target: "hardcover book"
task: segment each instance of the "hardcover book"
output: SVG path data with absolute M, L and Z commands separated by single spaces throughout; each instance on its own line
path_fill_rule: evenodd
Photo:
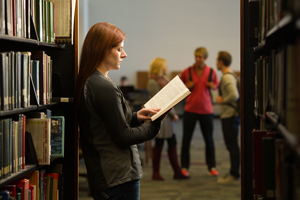
M 145 108 L 161 108 L 161 110 L 156 114 L 151 117 L 152 122 L 153 121 L 155 120 L 173 107 L 186 97 L 191 93 L 189 90 L 181 80 L 178 75 L 175 77 L 154 96 L 145 104 Z
M 44 165 L 49 165 L 50 163 L 50 155 L 51 151 L 50 136 L 51 127 L 50 123 L 50 119 L 41 119 L 34 118 L 30 119 L 26 119 L 26 130 L 27 131 L 31 134 L 38 160 L 39 164 Z
M 64 137 L 65 121 L 64 116 L 52 116 L 51 119 L 51 156 L 54 157 L 64 157 Z

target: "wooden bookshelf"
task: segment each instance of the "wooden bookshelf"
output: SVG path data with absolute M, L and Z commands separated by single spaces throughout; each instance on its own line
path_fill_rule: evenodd
M 241 182 L 241 200 L 264 199 L 299 199 L 299 183 L 300 175 L 299 171 L 300 157 L 300 131 L 299 127 L 300 101 L 300 83 L 299 79 L 300 71 L 299 69 L 300 65 L 299 53 L 300 47 L 300 33 L 299 29 L 300 15 L 300 5 L 298 0 L 285 0 L 281 1 L 273 0 L 241 0 L 241 96 L 241 169 L 242 173 Z M 255 147 L 261 145 L 252 140 L 256 131 L 264 131 L 269 134 L 262 137 L 273 140 L 275 148 L 272 150 L 263 148 L 261 154 L 272 151 L 270 155 L 274 157 L 275 162 L 271 166 L 268 162 L 269 171 L 274 171 L 272 178 L 274 178 L 272 189 L 266 190 L 270 184 L 267 179 L 262 182 L 263 188 L 259 188 L 262 193 L 258 194 L 255 185 L 255 174 L 253 171 L 253 163 L 256 162 L 254 154 Z M 260 164 L 261 169 L 266 173 L 268 169 Z M 274 5 L 279 6 L 274 10 Z
M 8 177 L 0 179 L 0 187 L 4 186 L 25 176 L 29 173 L 35 170 L 47 169 L 56 164 L 62 164 L 63 184 L 63 199 L 68 199 L 77 200 L 79 195 L 78 186 L 78 175 L 79 157 L 78 150 L 79 146 L 78 137 L 78 127 L 76 118 L 75 107 L 73 102 L 75 87 L 75 82 L 78 72 L 78 24 L 78 0 L 77 0 L 75 10 L 74 31 L 73 44 L 56 44 L 37 41 L 36 36 L 28 38 L 0 34 L 0 52 L 15 52 L 24 51 L 28 52 L 43 51 L 53 59 L 53 65 L 52 72 L 59 73 L 61 78 L 61 89 L 60 96 L 53 96 L 62 99 L 69 99 L 69 102 L 53 102 L 43 105 L 34 105 L 32 104 L 23 108 L 17 108 L 5 110 L 0 110 L 0 120 L 8 118 L 14 118 L 19 114 L 23 114 L 25 115 L 31 112 L 51 110 L 53 116 L 65 116 L 65 133 L 64 156 L 63 158 L 51 158 L 50 165 L 26 164 L 25 168 L 15 173 L 11 173 Z M 34 98 L 31 94 L 30 98 Z

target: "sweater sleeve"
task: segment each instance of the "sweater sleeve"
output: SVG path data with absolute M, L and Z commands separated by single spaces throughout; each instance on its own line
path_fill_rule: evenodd
M 132 114 L 124 113 L 121 95 L 117 88 L 111 83 L 102 81 L 98 86 L 96 91 L 93 94 L 93 100 L 94 106 L 96 110 L 100 115 L 104 122 L 108 132 L 111 136 L 111 140 L 120 148 L 125 148 L 134 144 L 142 143 L 155 137 L 158 133 L 161 125 L 160 119 L 150 123 L 135 127 L 130 127 L 132 121 L 135 125 L 137 122 L 137 118 L 136 113 Z M 128 119 L 130 120 L 128 124 Z
M 228 95 L 227 95 L 223 97 L 224 103 L 228 103 L 236 101 L 239 97 L 239 93 L 236 84 L 237 84 L 235 78 L 231 75 L 225 75 L 224 77 L 223 75 L 222 85 L 224 82 L 224 90 L 226 90 Z

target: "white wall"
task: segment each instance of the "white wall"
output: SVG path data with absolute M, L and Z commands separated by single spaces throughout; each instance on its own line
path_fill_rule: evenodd
M 181 70 L 189 66 L 194 63 L 194 50 L 200 46 L 205 46 L 209 52 L 209 56 L 206 63 L 216 69 L 215 62 L 218 50 L 227 50 L 232 54 L 233 58 L 232 69 L 236 70 L 240 70 L 240 2 L 237 0 L 80 0 L 80 39 L 80 47 L 88 30 L 93 24 L 103 21 L 109 22 L 115 25 L 127 34 L 124 48 L 128 56 L 123 62 L 120 69 L 109 73 L 110 78 L 116 83 L 120 84 L 120 78 L 123 74 L 127 76 L 130 84 L 136 85 L 136 71 L 141 70 L 148 71 L 150 61 L 157 56 L 165 58 L 168 62 L 169 66 L 169 73 L 173 70 Z M 222 73 L 218 73 L 219 78 Z

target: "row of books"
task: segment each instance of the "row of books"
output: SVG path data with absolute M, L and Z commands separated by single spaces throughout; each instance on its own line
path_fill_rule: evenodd
M 44 51 L 24 52 L 15 52 L 4 52 L 0 53 L 0 110 L 6 111 L 8 110 L 12 110 L 16 108 L 23 108 L 27 107 L 31 105 L 43 105 L 51 103 L 52 93 L 52 62 L 51 57 L 47 55 Z
M 53 167 L 48 169 L 36 170 L 27 174 L 22 178 L 7 185 L 0 187 L 0 198 L 2 195 L 2 200 L 9 200 L 13 199 L 20 200 L 57 200 L 62 199 L 62 195 L 63 191 L 62 184 L 63 180 L 62 167 L 60 164 L 57 164 Z
M 260 115 L 265 115 L 267 111 L 275 113 L 278 117 L 278 122 L 284 125 L 289 132 L 293 133 L 296 137 L 300 139 L 300 128 L 298 125 L 300 122 L 297 116 L 299 116 L 300 104 L 300 96 L 296 94 L 300 85 L 300 80 L 298 77 L 300 66 L 300 61 L 299 57 L 300 49 L 300 36 L 295 44 L 289 44 L 284 47 L 272 51 L 270 56 L 263 56 L 255 62 L 255 97 L 254 108 L 256 113 Z
M 259 13 L 258 30 L 258 42 L 259 44 L 263 42 L 271 29 L 275 27 L 279 24 L 279 21 L 286 17 L 291 16 L 298 11 L 299 11 L 300 7 L 298 0 L 259 0 L 257 5 L 259 8 L 257 9 Z M 256 3 L 251 1 L 250 1 L 250 3 Z
M 3 34 L 25 38 L 29 38 L 36 39 L 35 36 L 40 42 L 55 43 L 55 37 L 59 38 L 64 37 L 70 37 L 71 21 L 71 0 L 48 0 L 50 1 L 42 0 L 0 0 L 0 34 Z
M 29 164 L 50 165 L 50 157 L 64 157 L 64 116 L 51 116 L 51 111 L 47 109 L 48 116 L 43 112 L 37 112 L 29 113 L 26 115 L 20 114 L 14 118 L 0 119 L 0 156 L 0 178 L 6 178 L 17 172 L 25 168 L 25 164 Z
M 297 161 L 293 155 L 293 153 L 290 149 L 285 140 L 280 138 L 280 134 L 275 131 L 269 130 L 255 130 L 252 132 L 253 152 L 253 191 L 254 199 L 260 199 L 263 197 L 264 200 L 275 200 L 298 199 L 300 198 L 300 192 L 299 194 L 300 185 L 300 181 L 295 177 L 299 177 L 300 174 L 299 161 Z

